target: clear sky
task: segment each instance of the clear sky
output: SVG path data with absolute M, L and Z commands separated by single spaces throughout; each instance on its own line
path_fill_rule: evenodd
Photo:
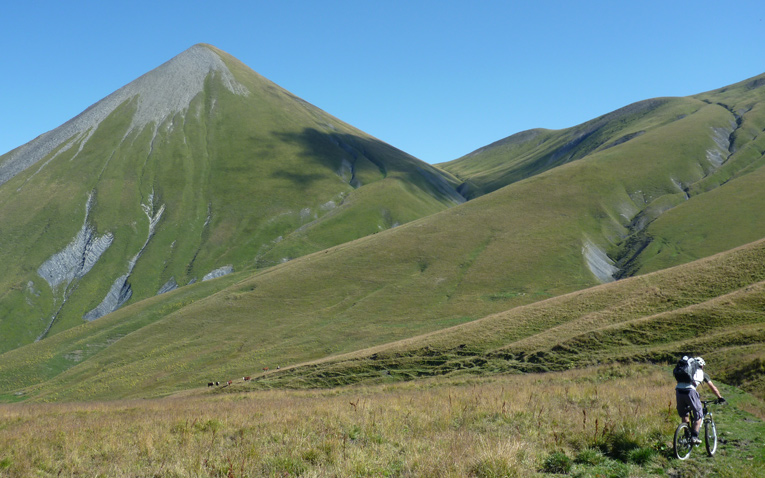
M 535 127 L 556 129 L 573 126 L 631 103 L 658 96 L 686 96 L 725 86 L 765 72 L 765 4 L 762 0 L 710 1 L 596 1 L 552 0 L 500 1 L 399 0 L 307 1 L 283 0 L 216 1 L 28 1 L 6 2 L 0 12 L 0 155 L 67 121 L 107 95 L 197 43 L 209 43 L 237 57 L 255 71 L 333 115 L 431 164 L 452 160 L 506 136 Z

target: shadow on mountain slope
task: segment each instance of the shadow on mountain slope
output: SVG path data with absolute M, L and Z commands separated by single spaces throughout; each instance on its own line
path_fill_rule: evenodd
M 302 174 L 298 172 L 294 172 L 282 170 L 274 172 L 271 176 L 272 178 L 289 180 L 299 187 L 306 187 L 311 183 L 315 181 L 321 180 L 324 176 L 317 174 Z
M 453 176 L 427 164 L 400 150 L 376 138 L 334 131 L 323 132 L 313 128 L 305 128 L 299 133 L 278 133 L 279 140 L 300 145 L 303 151 L 303 157 L 319 162 L 334 172 L 343 180 L 357 188 L 391 176 L 416 185 L 424 192 L 442 202 L 452 205 L 464 202 L 465 198 L 457 192 L 458 181 Z M 294 179 L 299 182 L 303 180 L 297 172 Z

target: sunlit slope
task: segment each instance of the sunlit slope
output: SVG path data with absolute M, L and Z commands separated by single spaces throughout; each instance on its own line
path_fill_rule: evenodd
M 437 330 L 561 294 L 584 289 L 611 279 L 604 253 L 631 234 L 635 217 L 658 201 L 678 195 L 678 182 L 693 184 L 715 168 L 706 155 L 718 146 L 713 128 L 729 125 L 730 114 L 725 108 L 692 99 L 674 99 L 662 106 L 674 121 L 582 160 L 568 163 L 437 214 L 247 276 L 218 293 L 169 305 L 186 290 L 133 305 L 75 331 L 67 340 L 55 337 L 3 356 L 0 375 L 8 391 L 32 386 L 25 397 L 55 398 L 144 396 L 165 393 L 213 380 L 249 375 L 265 367 L 283 366 L 352 351 Z M 101 333 L 98 344 L 109 343 L 96 354 L 91 353 L 89 333 Z M 122 335 L 107 332 L 108 327 L 123 327 Z M 680 202 L 697 202 L 703 195 L 686 199 L 682 193 Z
M 219 274 L 268 266 L 438 212 L 463 200 L 449 183 L 455 181 L 434 168 L 346 124 L 275 85 L 229 55 L 208 45 L 197 45 L 92 106 L 73 120 L 0 158 L 0 259 L 4 268 L 0 283 L 0 351 L 8 350 L 97 318 L 130 303 Z
M 633 104 L 574 127 L 560 130 L 534 129 L 521 132 L 481 148 L 458 159 L 437 166 L 452 173 L 462 181 L 461 191 L 468 197 L 477 197 L 513 183 L 575 160 L 581 159 L 592 153 L 616 146 L 678 119 L 678 109 L 677 99 L 659 98 Z
M 633 243 L 640 243 L 645 249 L 638 254 L 634 262 L 637 273 L 655 270 L 684 261 L 697 259 L 762 237 L 765 220 L 765 172 L 762 167 L 765 163 L 765 74 L 731 86 L 699 95 L 694 97 L 729 110 L 731 117 L 731 127 L 729 137 L 719 139 L 727 149 L 717 161 L 723 161 L 717 170 L 700 181 L 684 186 L 686 197 L 694 199 L 680 202 L 679 206 L 660 215 L 633 239 Z
M 650 131 L 664 126 L 678 119 L 670 106 L 680 98 L 658 98 L 638 102 L 574 127 L 558 130 L 534 129 L 518 133 L 481 148 L 458 159 L 437 165 L 462 180 L 462 191 L 468 197 L 475 197 L 563 164 L 585 158 L 590 155 L 630 141 Z M 691 185 L 680 184 L 691 195 L 717 186 L 739 174 L 743 174 L 759 166 L 762 157 L 765 123 L 763 100 L 765 100 L 765 74 L 733 85 L 686 98 L 720 106 L 730 111 L 730 124 L 715 127 L 720 150 L 709 152 L 719 169 L 715 174 Z
M 742 384 L 761 398 L 765 397 L 763 361 L 765 357 L 765 239 L 691 263 L 522 306 L 475 321 L 426 335 L 265 375 L 259 379 L 259 386 L 322 387 L 367 381 L 375 382 L 408 379 L 424 376 L 458 373 L 485 373 L 560 370 L 615 361 L 655 361 L 670 363 L 683 353 L 702 354 L 714 367 L 720 379 L 729 383 Z
M 660 99 L 639 102 L 573 128 L 558 131 L 530 130 L 507 138 L 452 162 L 439 165 L 463 180 L 462 192 L 469 196 L 476 196 L 571 161 L 618 161 L 623 168 L 632 169 L 642 163 L 629 159 L 634 158 L 674 165 L 682 158 L 688 160 L 680 170 L 672 167 L 650 170 L 656 175 L 654 185 L 626 190 L 630 198 L 616 214 L 628 221 L 617 236 L 610 236 L 606 249 L 609 275 L 619 278 L 661 269 L 717 253 L 765 236 L 765 189 L 761 167 L 765 162 L 765 74 L 731 86 L 688 98 Z M 706 125 L 684 121 L 687 114 L 709 114 Z M 702 155 L 688 141 L 708 144 Z M 715 142 L 710 145 L 702 136 L 711 136 Z M 713 115 L 708 107 L 716 109 Z

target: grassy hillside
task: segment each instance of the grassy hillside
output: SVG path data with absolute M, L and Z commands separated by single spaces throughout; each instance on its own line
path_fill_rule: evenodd
M 605 362 L 649 361 L 671 363 L 682 353 L 702 354 L 713 366 L 721 380 L 741 384 L 765 401 L 761 364 L 765 356 L 765 267 L 765 239 L 746 246 L 689 264 L 564 295 L 526 306 L 518 307 L 475 321 L 404 341 L 263 375 L 251 387 L 330 387 L 360 382 L 386 382 L 435 375 L 547 371 L 584 367 Z
M 607 476 L 763 476 L 765 427 L 761 420 L 744 411 L 757 401 L 733 388 L 721 386 L 729 404 L 713 408 L 721 439 L 716 456 L 710 460 L 700 447 L 684 463 L 671 458 L 671 437 L 678 420 L 673 404 L 673 380 L 668 369 L 654 366 L 634 365 L 596 368 L 559 373 L 494 376 L 490 378 L 444 378 L 381 386 L 351 387 L 327 391 L 268 391 L 220 395 L 187 395 L 159 400 L 100 402 L 72 404 L 26 404 L 0 405 L 0 477 L 92 475 L 125 476 L 333 476 L 492 477 L 563 476 L 598 477 Z
M 94 323 L 65 332 L 37 344 L 4 354 L 0 374 L 4 390 L 25 389 L 4 398 L 64 399 L 155 395 L 218 380 L 254 374 L 264 367 L 282 366 L 361 349 L 479 318 L 459 314 L 505 311 L 458 327 L 327 363 L 271 372 L 261 378 L 266 386 L 332 386 L 362 380 L 397 380 L 466 370 L 477 373 L 558 369 L 616 360 L 666 360 L 689 348 L 717 359 L 729 378 L 736 377 L 742 352 L 755 366 L 762 357 L 762 287 L 765 244 L 761 241 L 725 254 L 661 272 L 628 279 L 525 306 L 508 307 L 510 303 L 539 301 L 545 293 L 487 293 L 497 277 L 479 269 L 450 278 L 447 257 L 454 256 L 456 273 L 485 251 L 485 245 L 460 257 L 456 245 L 438 262 L 429 263 L 424 252 L 402 240 L 405 233 L 413 243 L 435 233 L 430 218 L 270 269 L 249 279 L 244 275 L 219 279 L 233 285 L 212 296 L 216 282 L 199 284 L 125 308 Z M 756 375 L 743 381 L 761 395 Z M 369 266 L 381 263 L 380 255 L 388 257 L 388 268 Z M 384 246 L 394 239 L 399 249 Z M 466 287 L 477 282 L 476 291 Z
M 728 146 L 725 160 L 715 171 L 696 183 L 685 185 L 686 194 L 693 201 L 684 201 L 677 207 L 662 214 L 641 233 L 641 243 L 648 245 L 638 261 L 638 272 L 657 270 L 682 261 L 694 260 L 762 237 L 763 212 L 765 208 L 765 199 L 762 195 L 765 173 L 762 168 L 765 162 L 765 74 L 731 86 L 696 96 L 700 100 L 729 110 L 735 125 L 727 138 L 721 141 Z
M 762 217 L 765 206 L 762 166 L 765 162 L 765 74 L 728 87 L 687 98 L 665 98 L 639 102 L 575 127 L 557 131 L 529 130 L 497 142 L 456 160 L 439 166 L 452 173 L 464 182 L 461 190 L 469 197 L 478 196 L 571 161 L 579 161 L 618 164 L 639 176 L 648 170 L 655 175 L 653 184 L 625 184 L 628 197 L 611 206 L 609 213 L 626 228 L 606 233 L 608 255 L 617 269 L 615 277 L 624 277 L 657 270 L 711 255 L 765 236 Z M 688 115 L 708 118 L 702 124 L 688 121 Z M 665 168 L 648 167 L 647 161 L 666 164 Z M 687 159 L 683 166 L 676 162 L 681 158 Z M 706 144 L 700 149 L 693 146 Z
M 454 192 L 448 175 L 344 123 L 273 84 L 227 54 L 207 45 L 198 45 L 115 93 L 123 102 L 111 109 L 112 95 L 61 127 L 67 132 L 96 112 L 104 118 L 67 138 L 36 163 L 0 186 L 0 258 L 4 265 L 0 288 L 0 352 L 79 325 L 111 293 L 129 297 L 128 303 L 151 297 L 167 285 L 183 286 L 202 279 L 211 272 L 225 267 L 238 271 L 266 267 L 438 212 L 464 200 Z M 113 240 L 89 272 L 54 283 L 41 277 L 40 267 L 57 254 L 61 254 L 87 226 L 96 238 Z M 175 112 L 163 103 L 197 73 L 199 57 L 223 66 L 203 73 L 204 83 L 186 107 Z M 0 158 L 0 164 L 17 159 L 16 154 L 51 140 L 46 136 Z M 88 260 L 74 257 L 67 266 L 71 270 Z
M 636 103 L 574 127 L 561 130 L 534 129 L 521 132 L 488 145 L 455 160 L 437 165 L 463 181 L 462 190 L 466 197 L 474 198 L 488 193 L 507 185 L 535 175 L 569 162 L 581 159 L 598 150 L 610 148 L 626 142 L 643 134 L 647 131 L 669 124 L 685 114 L 677 111 L 679 99 L 659 98 Z M 697 109 L 699 105 L 687 104 L 685 108 Z

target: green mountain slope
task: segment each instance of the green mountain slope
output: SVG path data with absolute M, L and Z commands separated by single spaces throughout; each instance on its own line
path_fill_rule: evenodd
M 680 221 L 720 238 L 719 242 L 702 241 L 706 255 L 736 247 L 754 238 L 765 237 L 765 223 L 751 222 L 746 214 L 764 204 L 765 190 L 759 186 L 756 159 L 733 179 L 702 189 L 734 158 L 725 139 L 741 133 L 744 124 L 726 106 L 696 98 L 663 99 L 626 125 L 603 125 L 603 144 L 579 159 L 565 162 L 457 206 L 399 226 L 253 273 L 245 271 L 130 305 L 96 321 L 0 356 L 0 388 L 40 400 L 162 395 L 215 380 L 251 375 L 265 367 L 284 366 L 319 359 L 432 332 L 537 302 L 648 270 L 661 258 L 663 268 L 693 259 L 683 244 L 684 254 L 663 254 L 653 230 L 676 214 Z M 335 217 L 328 214 L 326 224 L 315 223 L 294 232 L 295 244 L 310 244 L 303 234 L 321 235 Z M 373 194 L 382 181 L 357 189 L 356 196 L 374 209 Z M 522 325 L 534 334 L 566 322 L 552 317 L 551 321 Z M 709 301 L 759 280 L 736 279 L 734 289 L 707 294 Z M 739 93 L 758 111 L 759 87 Z M 569 339 L 565 325 L 551 332 L 549 345 Z M 533 355 L 545 347 L 508 351 L 513 357 Z M 492 328 L 475 333 L 491 346 Z M 619 304 L 623 298 L 615 293 L 601 301 Z M 690 286 L 703 279 L 690 274 L 686 279 Z M 715 219 L 727 215 L 726 232 Z M 589 364 L 586 354 L 570 363 Z M 705 215 L 690 214 L 705 208 Z
M 765 74 L 737 84 L 693 97 L 730 112 L 730 127 L 718 132 L 719 154 L 715 160 L 720 163 L 719 167 L 699 181 L 683 186 L 685 197 L 693 200 L 679 202 L 678 206 L 661 214 L 638 235 L 645 249 L 632 259 L 638 272 L 657 270 L 679 262 L 697 259 L 762 237 L 765 220 L 765 200 L 764 195 L 765 175 L 765 110 Z
M 687 98 L 664 98 L 639 102 L 575 127 L 559 131 L 531 130 L 514 135 L 451 162 L 438 165 L 463 180 L 461 190 L 467 197 L 476 197 L 571 161 L 596 161 L 601 164 L 618 164 L 638 176 L 648 171 L 655 175 L 653 183 L 646 187 L 629 186 L 624 191 L 628 196 L 617 205 L 612 201 L 609 214 L 625 228 L 605 234 L 607 255 L 602 256 L 607 274 L 618 278 L 661 269 L 707 256 L 764 237 L 762 215 L 765 210 L 761 167 L 765 162 L 765 74 L 728 87 Z M 646 162 L 663 163 L 664 167 Z
M 268 266 L 386 229 L 439 211 L 465 200 L 452 189 L 452 177 L 342 122 L 266 80 L 229 55 L 208 45 L 197 45 L 92 106 L 73 120 L 0 158 L 0 258 L 5 268 L 0 284 L 0 351 L 5 351 L 98 318 L 125 305 L 184 285 L 232 272 Z
M 479 320 L 421 336 L 268 374 L 258 378 L 259 386 L 276 387 L 325 387 L 361 382 L 380 382 L 459 373 L 535 372 L 566 369 L 616 361 L 648 361 L 670 363 L 683 353 L 703 354 L 709 363 L 714 363 L 720 379 L 729 383 L 741 384 L 765 400 L 765 385 L 762 364 L 765 357 L 765 244 L 764 239 L 692 263 L 579 291 L 485 317 Z
M 562 130 L 533 129 L 518 133 L 481 148 L 455 160 L 438 165 L 443 169 L 452 173 L 462 181 L 461 190 L 466 197 L 473 198 L 483 195 L 510 184 L 575 160 L 581 159 L 598 150 L 617 146 L 643 134 L 647 131 L 671 123 L 687 112 L 678 112 L 678 99 L 660 98 L 636 103 L 577 126 Z M 695 108 L 691 104 L 684 108 Z

